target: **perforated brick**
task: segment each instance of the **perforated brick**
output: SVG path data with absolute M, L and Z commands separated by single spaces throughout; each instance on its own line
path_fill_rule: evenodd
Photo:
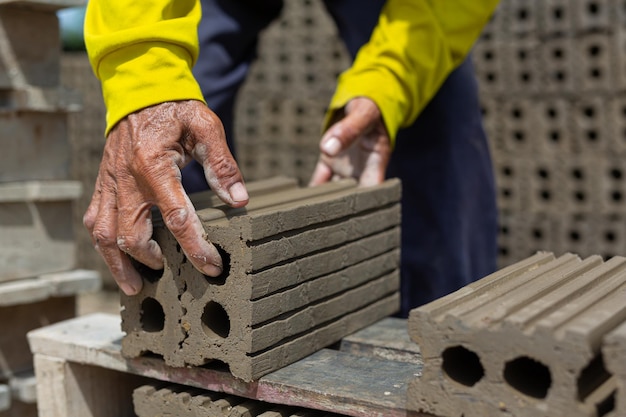
M 149 417 L 170 415 L 180 417 L 319 417 L 340 417 L 336 414 L 272 404 L 219 393 L 194 389 L 187 387 L 172 385 L 163 386 L 153 385 L 145 385 L 136 389 L 133 393 L 134 410 L 138 417 Z
M 313 188 L 298 188 L 294 182 L 274 192 L 272 180 L 268 180 L 264 189 L 254 191 L 255 185 L 251 185 L 251 200 L 246 209 L 231 209 L 221 206 L 197 209 L 209 239 L 224 252 L 225 273 L 216 279 L 204 276 L 189 263 L 174 240 L 163 227 L 157 227 L 155 235 L 164 250 L 167 264 L 161 277 L 144 274 L 144 288 L 138 296 L 123 297 L 123 329 L 127 334 L 122 343 L 125 356 L 135 357 L 147 351 L 161 355 L 171 366 L 204 365 L 214 360 L 227 364 L 232 374 L 245 380 L 251 380 L 303 357 L 378 319 L 393 313 L 398 308 L 399 208 L 400 186 L 398 180 L 390 180 L 379 186 L 359 189 L 353 181 L 344 181 Z
M 597 416 L 611 400 L 613 392 L 604 388 L 611 377 L 604 365 L 601 348 L 604 336 L 626 319 L 626 258 L 616 257 L 605 262 L 597 255 L 582 260 L 571 253 L 557 258 L 550 253 L 539 253 L 531 257 L 471 284 L 456 292 L 412 311 L 409 320 L 409 333 L 420 347 L 425 363 L 422 377 L 413 381 L 408 390 L 408 407 L 413 410 L 422 410 L 438 415 L 467 417 L 493 415 L 528 416 Z

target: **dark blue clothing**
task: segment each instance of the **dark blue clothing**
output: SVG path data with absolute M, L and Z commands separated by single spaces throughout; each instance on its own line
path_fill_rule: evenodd
M 402 244 L 401 267 L 402 304 L 399 316 L 406 317 L 411 309 L 449 293 L 494 271 L 496 266 L 497 211 L 494 179 L 487 141 L 482 125 L 477 86 L 472 65 L 469 59 L 450 75 L 437 94 L 412 126 L 399 132 L 388 170 L 388 177 L 399 177 L 402 181 Z M 208 104 L 222 119 L 231 148 L 234 154 L 233 131 L 234 100 L 255 56 L 259 32 L 280 14 L 282 2 L 278 0 L 202 0 L 203 16 L 199 31 L 200 41 L 200 59 L 194 70 Z M 352 56 L 368 40 L 384 1 L 378 0 L 326 0 L 325 4 Z M 200 165 L 195 163 L 183 169 L 183 184 L 190 193 L 207 188 Z

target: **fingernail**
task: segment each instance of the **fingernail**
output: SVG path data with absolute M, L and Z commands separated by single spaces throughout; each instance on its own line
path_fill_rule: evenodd
M 237 182 L 230 187 L 229 192 L 230 195 L 232 199 L 236 202 L 247 201 L 249 198 L 247 191 L 243 184 L 241 182 Z
M 215 277 L 219 276 L 222 272 L 222 268 L 216 265 L 211 264 L 207 264 L 202 267 L 203 274 L 210 276 Z
M 322 148 L 322 150 L 326 153 L 331 156 L 335 156 L 341 149 L 341 143 L 337 138 L 333 136 L 323 143 Z
M 134 287 L 129 284 L 125 283 L 122 283 L 118 286 L 120 286 L 120 288 L 125 294 L 129 296 L 136 295 L 138 292 Z

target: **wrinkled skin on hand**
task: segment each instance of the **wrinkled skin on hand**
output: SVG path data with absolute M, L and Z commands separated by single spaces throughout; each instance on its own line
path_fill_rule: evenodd
M 165 224 L 176 238 L 187 257 L 197 269 L 209 276 L 218 276 L 222 271 L 222 262 L 217 250 L 206 238 L 204 230 L 192 204 L 182 186 L 180 169 L 194 157 L 203 165 L 209 185 L 223 201 L 233 207 L 244 207 L 249 200 L 242 176 L 227 146 L 222 124 L 215 114 L 199 101 L 190 100 L 164 103 L 143 109 L 128 116 L 117 124 L 108 134 L 92 200 L 82 220 L 92 236 L 94 245 L 107 264 L 114 278 L 124 293 L 134 295 L 142 289 L 142 278 L 132 265 L 130 257 L 152 269 L 158 270 L 164 268 L 162 250 L 152 238 L 151 206 L 157 206 L 162 213 Z
M 371 99 L 360 97 L 351 100 L 345 107 L 343 114 L 339 113 L 336 121 L 324 134 L 320 143 L 320 156 L 309 185 L 314 186 L 339 178 L 355 178 L 361 186 L 369 186 L 379 184 L 384 181 L 386 168 L 391 154 L 390 140 L 382 119 L 381 113 L 377 105 Z

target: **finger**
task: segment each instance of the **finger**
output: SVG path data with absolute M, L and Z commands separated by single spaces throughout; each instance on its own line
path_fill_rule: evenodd
M 374 102 L 366 98 L 355 98 L 349 102 L 346 108 L 344 118 L 330 127 L 324 135 L 320 144 L 320 148 L 323 153 L 329 156 L 336 156 L 341 152 L 349 148 L 356 140 L 372 131 L 379 121 L 381 116 L 378 108 Z
M 195 159 L 200 162 L 203 167 L 207 182 L 211 188 L 221 200 L 233 207 L 241 207 L 246 205 L 249 200 L 248 192 L 245 187 L 243 177 L 233 156 L 228 148 L 222 123 L 208 108 L 202 113 L 202 117 L 197 117 L 191 126 L 196 142 L 192 152 Z
M 92 238 L 95 243 L 95 247 L 102 257 L 107 265 L 114 279 L 122 291 L 128 295 L 135 295 L 140 291 L 143 285 L 142 279 L 130 262 L 129 258 L 117 247 L 117 207 L 116 198 L 112 188 L 103 187 L 98 206 L 92 231 Z
M 146 200 L 139 191 L 135 182 L 131 180 L 122 182 L 123 186 L 118 182 L 118 191 L 117 204 L 119 213 L 118 218 L 117 236 L 116 241 L 119 249 L 139 262 L 154 270 L 159 270 L 164 267 L 163 260 L 163 255 L 160 247 L 152 237 L 153 229 L 150 209 L 151 205 Z
M 199 270 L 209 276 L 219 276 L 222 272 L 222 260 L 215 246 L 206 240 L 206 234 L 191 202 L 184 191 L 179 178 L 175 175 L 171 175 L 160 181 L 158 180 L 151 185 L 156 199 L 156 203 L 161 212 L 166 226 L 171 232 L 180 245 L 183 251 L 192 264 Z
M 320 157 L 316 165 L 315 169 L 309 182 L 309 186 L 317 186 L 325 183 L 331 180 L 333 175 L 333 171 L 331 167 Z

